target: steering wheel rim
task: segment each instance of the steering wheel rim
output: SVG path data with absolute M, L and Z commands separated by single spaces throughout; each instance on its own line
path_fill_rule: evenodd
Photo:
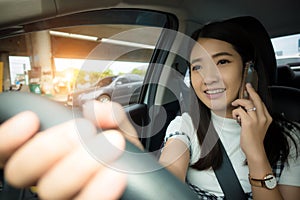
M 153 166 L 156 170 L 149 172 L 134 174 L 128 174 L 128 183 L 125 191 L 121 199 L 127 200 L 142 199 L 156 200 L 157 199 L 198 199 L 197 195 L 186 185 L 161 166 L 150 154 L 144 154 L 145 158 L 143 162 L 125 154 L 117 160 L 119 165 L 126 165 L 126 168 L 136 165 L 140 165 L 139 168 Z M 62 105 L 36 94 L 19 92 L 9 92 L 0 94 L 0 123 L 1 123 L 18 113 L 26 110 L 30 110 L 36 113 L 39 117 L 41 123 L 40 126 L 40 130 L 44 130 L 50 127 L 74 118 L 73 112 Z M 126 151 L 141 153 L 143 152 L 126 140 Z M 76 113 L 76 117 L 80 116 L 80 113 Z M 0 197 L 4 195 L 0 191 Z M 47 112 L 48 109 L 51 112 Z

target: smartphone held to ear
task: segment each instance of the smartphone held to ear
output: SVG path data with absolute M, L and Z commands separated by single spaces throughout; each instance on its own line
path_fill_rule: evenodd
M 242 81 L 241 86 L 239 93 L 239 98 L 242 99 L 248 99 L 249 97 L 248 92 L 246 90 L 246 83 L 251 83 L 252 87 L 257 91 L 258 83 L 258 78 L 257 73 L 254 68 L 254 65 L 252 61 L 248 61 L 250 62 L 247 62 L 244 69 Z

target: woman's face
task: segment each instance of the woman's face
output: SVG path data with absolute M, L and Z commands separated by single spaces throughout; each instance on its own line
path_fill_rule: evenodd
M 222 116 L 232 118 L 231 112 L 233 108 L 230 103 L 237 98 L 242 78 L 243 63 L 241 57 L 231 44 L 220 40 L 208 38 L 199 38 L 198 43 L 202 46 L 195 45 L 191 54 L 191 64 L 190 68 L 191 72 L 191 82 L 196 94 L 201 101 L 216 114 Z

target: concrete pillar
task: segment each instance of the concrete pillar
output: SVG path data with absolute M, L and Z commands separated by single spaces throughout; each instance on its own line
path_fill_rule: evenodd
M 3 91 L 8 91 L 11 85 L 10 75 L 9 62 L 9 53 L 7 52 L 0 52 L 0 61 L 3 62 L 3 77 L 0 78 L 3 78 Z
M 53 72 L 52 55 L 51 44 L 51 40 L 50 36 L 49 31 L 40 31 L 31 34 L 32 52 L 32 65 L 33 69 L 36 68 L 40 68 L 41 73 L 40 82 L 43 92 L 47 93 L 52 92 L 47 88 L 52 88 Z

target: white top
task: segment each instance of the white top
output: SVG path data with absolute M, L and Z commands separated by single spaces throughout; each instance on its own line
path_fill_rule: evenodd
M 248 180 L 248 172 L 249 174 L 248 166 L 244 164 L 246 157 L 240 147 L 240 137 L 241 127 L 234 119 L 224 118 L 218 116 L 212 113 L 212 121 L 217 132 L 232 163 L 234 169 L 245 193 L 251 192 L 251 186 Z M 190 166 L 199 160 L 201 149 L 197 137 L 196 130 L 193 125 L 191 118 L 187 113 L 183 113 L 182 115 L 175 118 L 168 127 L 165 138 L 165 141 L 170 138 L 174 138 L 179 139 L 185 143 L 189 149 L 191 157 L 190 162 Z M 213 170 L 202 170 L 200 171 L 189 167 L 187 174 L 187 180 L 192 184 L 200 188 L 201 189 L 219 196 L 224 196 Z M 288 157 L 289 166 L 285 166 L 280 177 L 279 184 L 291 185 L 296 186 L 300 186 L 300 158 L 295 159 L 295 148 L 292 148 L 289 158 Z M 300 144 L 299 140 L 296 141 Z

